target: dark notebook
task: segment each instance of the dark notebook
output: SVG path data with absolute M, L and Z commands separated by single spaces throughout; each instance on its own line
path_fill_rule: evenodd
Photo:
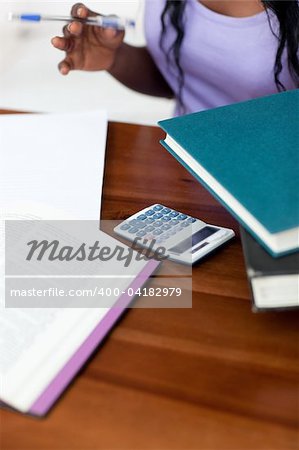
M 248 278 L 252 292 L 255 309 L 295 308 L 299 308 L 299 252 L 284 256 L 280 258 L 274 258 L 268 253 L 261 246 L 243 227 L 240 227 L 242 243 Z

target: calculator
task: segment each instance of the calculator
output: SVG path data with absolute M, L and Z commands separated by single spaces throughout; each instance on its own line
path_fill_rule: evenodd
M 146 248 L 150 248 L 154 251 L 158 248 L 163 247 L 167 256 L 170 260 L 187 264 L 193 264 L 203 258 L 226 242 L 234 237 L 234 231 L 230 229 L 208 224 L 203 221 L 193 217 L 184 213 L 160 204 L 155 204 L 138 212 L 118 225 L 114 229 L 115 233 L 132 242 L 136 242 L 139 247 Z

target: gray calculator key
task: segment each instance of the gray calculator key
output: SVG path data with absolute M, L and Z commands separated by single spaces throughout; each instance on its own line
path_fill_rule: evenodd
M 155 211 L 153 210 L 149 210 L 145 212 L 146 217 L 147 216 L 151 216 L 155 214 Z
M 181 222 L 178 221 L 180 220 L 174 219 L 170 222 L 171 224 L 172 225 L 176 225 Z
M 165 222 L 167 222 L 171 220 L 171 216 L 170 218 L 169 215 L 166 215 L 162 217 L 161 220 Z
M 140 230 L 136 227 L 132 227 L 128 232 L 131 234 L 134 234 Z
M 150 225 L 151 226 L 147 226 L 145 229 L 146 232 L 149 232 L 154 230 L 154 226 Z
M 155 227 L 159 227 L 163 225 L 163 222 L 161 221 L 157 221 L 152 225 Z
M 140 214 L 142 215 L 137 216 L 137 220 L 142 220 L 146 219 L 147 216 L 144 214 Z
M 172 227 L 168 224 L 164 224 L 161 228 L 163 229 L 161 230 L 167 230 L 171 228 Z
M 160 229 L 155 229 L 157 230 L 153 231 L 153 235 L 156 236 L 161 234 L 164 232 Z
M 186 221 L 181 223 L 181 227 L 187 227 L 191 225 L 191 222 Z
M 136 226 L 138 223 L 139 222 L 135 219 L 132 220 L 128 222 L 130 224 L 128 225 L 134 226 L 132 225 Z
M 143 222 L 141 222 L 135 225 L 140 229 L 147 227 L 145 226 L 147 225 Z
M 141 237 L 145 236 L 146 235 L 146 231 L 142 230 L 140 231 L 136 234 L 136 236 Z
M 156 205 L 152 208 L 156 211 L 159 211 L 163 209 L 163 206 L 158 204 L 159 205 Z
M 154 221 L 155 220 L 151 217 L 149 217 L 143 222 L 146 223 L 148 225 L 153 223 Z
M 131 227 L 130 226 L 128 223 L 124 223 L 126 224 L 121 225 L 120 229 L 123 230 L 127 230 Z

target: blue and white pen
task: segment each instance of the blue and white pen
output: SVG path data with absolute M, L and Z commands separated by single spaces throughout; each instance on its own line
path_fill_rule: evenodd
M 131 28 L 135 27 L 135 21 L 131 19 L 121 18 L 113 15 L 105 16 L 100 15 L 92 17 L 88 17 L 87 19 L 81 19 L 72 17 L 62 16 L 54 16 L 28 13 L 24 14 L 19 14 L 9 13 L 8 18 L 10 21 L 15 20 L 31 22 L 52 21 L 56 21 L 70 23 L 68 22 L 78 21 L 88 25 L 96 26 L 104 28 L 113 28 L 119 30 L 123 30 L 128 27 Z

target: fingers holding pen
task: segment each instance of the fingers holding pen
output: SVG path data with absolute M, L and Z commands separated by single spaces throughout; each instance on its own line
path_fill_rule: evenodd
M 85 19 L 89 17 L 93 17 L 98 15 L 98 14 L 88 9 L 85 5 L 81 3 L 78 3 L 72 6 L 71 13 L 72 17 L 81 19 Z
M 74 43 L 72 38 L 74 37 L 78 37 L 82 32 L 82 28 L 83 28 L 82 24 L 78 22 L 72 22 L 64 26 L 63 31 L 63 37 L 55 36 L 51 41 L 52 45 L 56 48 L 63 51 L 68 52 L 72 50 Z

